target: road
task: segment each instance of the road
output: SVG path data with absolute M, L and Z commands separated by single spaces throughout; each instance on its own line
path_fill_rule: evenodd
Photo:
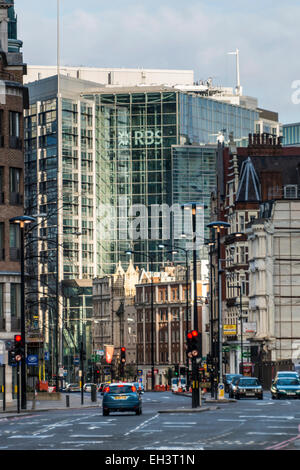
M 189 407 L 192 399 L 167 392 L 156 393 L 148 392 L 143 395 L 143 413 L 140 417 L 129 413 L 113 413 L 106 417 L 102 417 L 101 400 L 98 408 L 54 410 L 37 413 L 33 412 L 28 415 L 11 418 L 0 418 L 0 450 L 163 450 L 233 450 L 300 449 L 300 407 L 298 400 L 272 400 L 269 393 L 265 392 L 263 401 L 250 399 L 238 401 L 234 403 L 214 404 L 202 404 L 206 408 L 210 406 L 210 410 L 199 413 L 158 413 L 164 410 Z

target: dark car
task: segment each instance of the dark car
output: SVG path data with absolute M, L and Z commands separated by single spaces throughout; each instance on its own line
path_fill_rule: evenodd
M 239 374 L 225 374 L 224 381 L 225 388 L 225 392 L 228 393 L 230 388 L 230 383 L 232 382 L 233 378 L 237 377 L 241 377 L 243 375 Z
M 243 375 L 239 374 L 235 374 L 231 380 L 232 381 L 228 384 L 228 388 L 229 398 L 233 398 L 233 393 L 235 389 L 236 383 Z
M 115 411 L 119 411 L 123 412 L 132 411 L 138 415 L 142 414 L 142 404 L 141 395 L 137 391 L 136 386 L 132 383 L 114 383 L 108 385 L 104 388 L 104 392 L 102 404 L 103 412 L 103 416 L 108 416 L 110 412 Z
M 237 380 L 237 381 L 235 385 L 235 388 L 233 392 L 233 398 L 239 399 L 242 398 L 254 398 L 263 399 L 263 391 L 262 386 L 259 382 L 259 380 L 255 377 L 242 377 Z
M 289 398 L 300 398 L 300 380 L 296 378 L 292 377 L 281 377 L 283 378 L 278 378 L 272 383 L 271 390 L 272 399 Z

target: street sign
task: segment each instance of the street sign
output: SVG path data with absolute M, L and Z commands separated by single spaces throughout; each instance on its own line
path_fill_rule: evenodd
M 74 357 L 73 361 L 74 365 L 79 365 L 80 361 L 80 358 L 78 357 Z
M 224 384 L 223 383 L 219 383 L 218 386 L 218 398 L 220 399 L 224 399 L 224 392 L 225 392 L 224 388 Z
M 138 370 L 137 373 L 138 376 L 142 376 L 143 374 L 143 370 Z
M 50 360 L 50 355 L 48 351 L 47 350 L 44 354 L 44 360 L 46 361 Z
M 26 359 L 26 362 L 28 366 L 38 366 L 38 355 L 28 355 Z M 17 361 L 17 357 L 16 355 L 16 359 Z

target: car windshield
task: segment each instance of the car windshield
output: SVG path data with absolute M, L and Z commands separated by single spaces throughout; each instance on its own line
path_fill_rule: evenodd
M 297 374 L 295 373 L 278 373 L 278 377 L 282 378 L 283 377 L 297 377 Z
M 240 376 L 234 376 L 232 380 L 232 383 L 235 384 L 240 378 Z
M 239 386 L 255 386 L 259 385 L 258 380 L 256 379 L 240 379 L 239 384 Z
M 113 386 L 108 386 L 108 393 L 113 394 L 118 394 L 131 393 L 136 390 L 136 389 L 137 388 L 132 385 L 117 385 Z M 134 391 L 133 388 L 134 387 Z
M 289 378 L 291 379 L 284 378 L 286 379 L 278 379 L 277 381 L 277 385 L 285 386 L 296 385 L 300 385 L 300 381 L 299 380 L 295 378 Z
M 229 381 L 233 381 L 231 380 L 236 376 L 233 374 L 226 374 L 226 381 L 231 382 Z
M 186 379 L 182 378 L 179 380 L 181 380 L 181 384 L 185 384 L 186 383 Z

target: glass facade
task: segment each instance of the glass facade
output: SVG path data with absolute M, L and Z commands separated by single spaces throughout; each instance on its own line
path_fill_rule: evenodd
M 283 145 L 286 146 L 290 145 L 293 146 L 293 145 L 298 146 L 300 145 L 300 123 L 294 123 L 296 124 L 283 125 L 282 132 L 283 130 Z
M 110 92 L 97 93 L 84 96 L 96 104 L 96 146 L 99 183 L 99 202 L 97 217 L 97 226 L 99 230 L 97 261 L 102 273 L 113 273 L 118 260 L 125 260 L 124 252 L 129 249 L 135 252 L 134 261 L 139 267 L 150 266 L 143 254 L 150 254 L 154 260 L 154 268 L 158 270 L 163 260 L 162 251 L 157 247 L 161 243 L 169 244 L 176 235 L 178 227 L 172 223 L 181 217 L 178 209 L 180 204 L 193 201 L 205 202 L 209 208 L 210 191 L 214 189 L 215 173 L 215 152 L 206 153 L 198 150 L 189 151 L 182 146 L 182 151 L 172 149 L 181 144 L 198 144 L 216 143 L 216 135 L 222 130 L 229 135 L 231 131 L 238 142 L 247 141 L 249 133 L 253 133 L 259 116 L 256 111 L 225 103 L 221 103 L 201 96 L 175 91 L 162 89 L 158 91 Z
M 234 139 L 240 144 L 247 142 L 249 133 L 255 132 L 255 122 L 259 119 L 259 115 L 257 111 L 203 97 L 191 94 L 184 93 L 180 93 L 180 134 L 186 138 L 186 143 L 209 144 L 216 143 L 216 136 L 222 130 L 227 141 L 232 131 Z
M 59 279 L 59 291 L 63 281 L 67 279 L 91 279 L 96 276 L 96 265 L 94 261 L 95 243 L 95 214 L 96 200 L 95 193 L 94 120 L 93 106 L 83 100 L 63 98 L 61 104 L 61 154 L 58 158 L 58 135 L 57 98 L 45 99 L 31 104 L 30 108 L 25 114 L 25 186 L 26 208 L 28 214 L 45 214 L 38 223 L 36 228 L 32 230 L 27 244 L 28 266 L 32 274 L 30 293 L 27 304 L 31 316 L 38 315 L 40 319 L 40 328 L 45 338 L 45 348 L 51 352 L 55 351 L 55 338 L 53 334 L 57 320 L 57 310 L 64 337 L 64 349 L 70 346 L 68 342 L 70 338 L 64 325 L 68 318 L 67 304 L 61 296 L 56 301 L 57 287 L 57 275 Z M 84 290 L 84 305 L 87 305 L 91 298 L 92 290 L 91 286 Z
M 99 184 L 101 209 L 98 213 L 97 225 L 100 229 L 100 245 L 102 249 L 98 255 L 98 260 L 101 264 L 101 272 L 106 273 L 114 272 L 116 263 L 123 258 L 125 250 L 131 248 L 136 252 L 135 263 L 144 266 L 146 261 L 142 253 L 151 253 L 157 263 L 161 261 L 161 251 L 157 248 L 158 241 L 162 239 L 161 232 L 154 241 L 151 237 L 151 230 L 158 226 L 160 233 L 162 228 L 161 215 L 152 213 L 151 209 L 158 205 L 165 204 L 171 205 L 171 147 L 178 142 L 177 106 L 177 94 L 173 92 L 153 93 L 99 94 L 89 97 L 96 102 L 97 139 L 96 144 L 98 155 L 97 159 L 103 175 L 97 175 L 104 184 Z M 147 216 L 138 228 L 134 226 L 136 218 L 144 215 L 143 211 L 147 211 Z

